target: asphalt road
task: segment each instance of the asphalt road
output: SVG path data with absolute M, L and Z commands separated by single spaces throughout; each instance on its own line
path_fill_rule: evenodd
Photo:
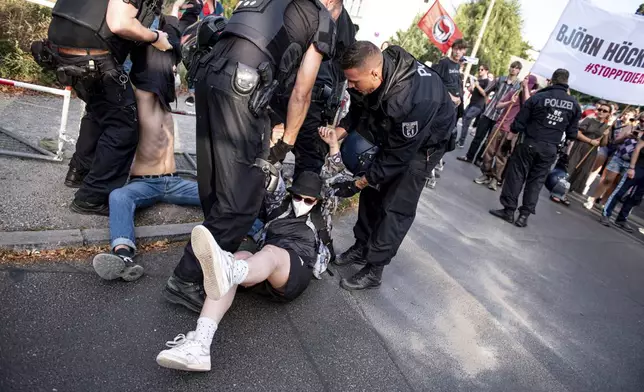
M 103 282 L 93 274 L 89 263 L 57 263 L 27 266 L 1 266 L 0 275 L 0 391 L 285 391 L 615 391 L 644 391 L 644 244 L 614 228 L 606 228 L 578 204 L 567 208 L 550 203 L 544 195 L 528 228 L 519 229 L 488 215 L 487 209 L 498 206 L 498 194 L 470 181 L 478 174 L 477 168 L 457 161 L 451 155 L 437 189 L 424 191 L 415 223 L 393 263 L 386 269 L 381 289 L 349 294 L 336 286 L 340 275 L 350 275 L 352 266 L 314 282 L 300 299 L 288 305 L 275 305 L 241 294 L 218 330 L 212 348 L 213 371 L 206 374 L 185 374 L 159 368 L 153 360 L 165 341 L 195 326 L 196 315 L 162 302 L 159 292 L 181 253 L 181 248 L 141 256 L 149 274 L 137 283 Z M 334 233 L 339 251 L 352 244 L 351 227 L 355 214 L 339 218 Z

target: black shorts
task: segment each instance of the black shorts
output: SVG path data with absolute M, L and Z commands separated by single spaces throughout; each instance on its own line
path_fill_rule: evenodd
M 238 290 L 243 291 L 247 291 L 277 302 L 289 302 L 300 296 L 308 286 L 312 278 L 313 274 L 312 268 L 303 263 L 297 253 L 289 249 L 285 249 L 288 253 L 290 257 L 290 270 L 288 279 L 283 293 L 274 288 L 267 280 L 253 286 L 247 288 L 239 287 Z

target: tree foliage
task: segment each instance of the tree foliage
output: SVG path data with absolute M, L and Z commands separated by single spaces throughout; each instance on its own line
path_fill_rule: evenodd
M 409 28 L 405 30 L 398 30 L 390 40 L 391 44 L 400 46 L 404 48 L 418 60 L 422 62 L 431 61 L 429 62 L 436 63 L 442 56 L 440 50 L 433 45 L 425 33 L 417 27 L 418 22 L 423 16 L 423 14 L 418 14 Z
M 496 2 L 476 57 L 480 58 L 480 63 L 487 64 L 495 75 L 507 73 L 507 68 L 511 55 L 528 58 L 527 51 L 532 47 L 522 39 L 521 31 L 522 23 L 519 0 L 497 0 Z M 485 14 L 491 0 L 475 0 L 460 6 L 455 17 L 455 22 L 463 34 L 466 41 L 473 47 L 484 19 Z
M 644 15 L 644 3 L 641 3 L 636 12 L 636 14 L 640 15 Z
M 238 2 L 238 0 L 221 0 L 221 2 L 224 8 L 224 14 L 226 18 L 230 18 L 230 17 Z

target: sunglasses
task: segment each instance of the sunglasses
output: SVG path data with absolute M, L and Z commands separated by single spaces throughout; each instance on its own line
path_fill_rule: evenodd
M 313 199 L 309 198 L 306 198 L 300 195 L 296 194 L 292 194 L 292 199 L 296 201 L 305 201 L 303 202 L 307 205 L 312 205 L 318 200 L 314 198 Z
M 598 109 L 597 112 L 606 113 L 610 113 L 610 110 L 602 109 Z

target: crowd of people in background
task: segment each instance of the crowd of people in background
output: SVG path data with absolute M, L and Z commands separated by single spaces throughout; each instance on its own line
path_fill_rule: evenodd
M 583 109 L 579 130 L 584 136 L 572 142 L 562 141 L 558 160 L 555 166 L 557 173 L 565 183 L 564 187 L 555 187 L 550 196 L 553 202 L 568 206 L 572 203 L 569 197 L 570 192 L 587 197 L 584 207 L 590 210 L 595 206 L 602 211 L 601 224 L 610 227 L 609 218 L 617 202 L 623 202 L 622 210 L 614 223 L 627 232 L 633 232 L 633 228 L 626 223 L 632 209 L 640 204 L 644 190 L 644 183 L 641 178 L 644 174 L 644 164 L 640 158 L 641 146 L 644 142 L 644 114 L 629 106 L 621 108 L 615 103 L 599 100 Z M 478 77 L 471 77 L 464 83 L 463 100 L 469 100 L 467 107 L 458 113 L 461 123 L 457 147 L 464 148 L 468 134 L 473 136 L 466 154 L 456 158 L 460 161 L 474 164 L 480 167 L 482 175 L 474 179 L 475 183 L 487 186 L 490 190 L 495 191 L 503 184 L 507 162 L 515 148 L 518 139 L 510 131 L 510 126 L 526 101 L 540 89 L 535 76 L 529 74 L 520 83 L 517 78 L 523 66 L 516 60 L 510 66 L 507 76 L 494 78 L 485 64 L 478 65 Z M 456 50 L 439 62 L 438 71 L 447 59 L 459 64 L 461 73 L 464 67 L 460 42 Z M 599 175 L 600 181 L 593 187 Z

